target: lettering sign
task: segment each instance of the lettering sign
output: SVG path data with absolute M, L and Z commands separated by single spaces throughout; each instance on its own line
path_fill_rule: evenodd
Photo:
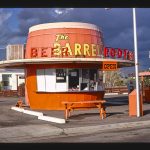
M 116 48 L 106 47 L 103 48 L 103 46 L 101 43 L 97 44 L 91 43 L 76 43 L 74 40 L 74 43 L 69 43 L 71 36 L 70 37 L 66 34 L 56 34 L 55 37 L 54 43 L 52 43 L 52 47 L 33 47 L 31 48 L 31 52 L 30 54 L 31 58 L 47 57 L 51 58 L 52 57 L 63 57 L 78 58 L 76 57 L 83 58 L 108 58 L 129 60 L 133 61 L 134 59 L 134 55 L 132 51 L 130 51 L 127 49 Z
M 113 71 L 117 70 L 117 62 L 103 62 L 103 65 L 102 70 L 107 71 Z
M 104 50 L 104 54 L 103 52 L 104 56 L 104 57 L 115 58 L 120 59 L 121 58 L 125 60 L 134 60 L 134 53 L 133 52 L 128 50 L 128 49 L 114 48 L 109 47 L 105 47 Z

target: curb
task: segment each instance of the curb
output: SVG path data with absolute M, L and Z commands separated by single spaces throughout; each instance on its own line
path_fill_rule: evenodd
M 58 118 L 54 117 L 44 116 L 38 116 L 38 119 L 41 120 L 48 121 L 56 123 L 62 124 L 66 123 L 65 119 Z
M 23 113 L 32 115 L 37 116 L 43 116 L 43 114 L 44 113 L 35 111 L 27 110 L 23 110 Z
M 25 110 L 22 108 L 12 106 L 11 109 L 16 111 L 23 112 Z
M 35 111 L 29 110 L 25 110 L 25 109 L 13 106 L 12 105 L 11 109 L 17 111 L 21 112 L 25 114 L 34 115 L 32 116 L 37 116 L 39 120 L 47 121 L 57 123 L 62 124 L 66 123 L 65 119 L 57 118 L 56 117 L 44 116 L 42 112 Z

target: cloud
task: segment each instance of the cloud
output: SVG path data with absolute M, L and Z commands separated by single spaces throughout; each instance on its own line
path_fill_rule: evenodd
M 107 46 L 114 47 L 119 48 L 117 47 L 121 48 L 126 49 L 126 48 L 130 50 L 133 50 L 134 43 L 132 42 L 134 42 L 133 35 L 133 31 L 129 28 L 124 30 L 123 30 L 116 34 L 118 35 L 113 34 L 115 35 L 115 36 L 107 38 L 105 41 L 105 45 Z
M 12 13 L 5 11 L 4 9 L 0 9 L 0 26 L 2 26 L 5 22 L 6 21 L 12 16 Z
M 1 30 L 0 35 L 0 47 L 6 47 L 7 43 L 8 45 L 14 37 L 15 31 L 15 29 L 11 26 L 13 14 L 13 10 L 9 11 L 11 10 L 4 8 L 5 9 L 0 9 L 0 18 L 1 22 L 0 23 L 0 32 Z M 1 54 L 0 59 L 4 54 L 4 50 L 1 49 Z
M 59 15 L 63 13 L 64 12 L 58 9 L 55 9 L 54 12 Z
M 22 8 L 16 15 L 17 20 L 12 18 L 13 17 L 12 12 L 5 9 L 0 9 L 1 27 L 2 31 L 0 35 L 0 44 L 5 45 L 9 43 L 22 43 L 26 42 L 27 35 L 30 27 L 37 24 L 55 22 L 80 22 L 91 23 L 97 25 L 102 30 L 104 37 L 104 44 L 107 46 L 125 48 L 132 50 L 134 50 L 133 27 L 133 23 L 132 8 L 113 8 L 109 10 L 105 10 L 104 8 Z M 150 14 L 150 8 L 136 8 L 137 26 L 137 34 L 139 55 L 139 59 L 144 62 L 144 57 L 146 60 L 145 62 L 146 68 L 149 64 L 149 60 L 146 55 L 150 49 L 149 44 L 150 46 L 149 34 L 150 36 L 150 20 L 149 22 Z M 10 18 L 12 19 L 10 20 L 18 23 L 17 28 L 12 28 L 8 26 Z
M 69 8 L 63 9 L 65 8 L 61 9 L 63 8 L 57 8 L 53 10 L 55 11 L 54 12 L 58 15 L 66 14 L 73 10 L 75 9 L 73 8 Z

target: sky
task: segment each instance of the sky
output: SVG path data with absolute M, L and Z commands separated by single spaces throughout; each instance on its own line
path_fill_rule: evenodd
M 4 48 L 9 44 L 22 44 L 26 43 L 26 41 L 29 29 L 31 26 L 43 23 L 62 22 L 80 22 L 91 23 L 96 25 L 102 30 L 104 39 L 104 45 L 110 47 L 118 48 L 127 49 L 134 51 L 134 47 L 133 24 L 133 15 L 132 8 L 112 8 L 108 10 L 101 8 L 0 8 L 0 60 L 5 59 L 5 52 Z M 150 8 L 136 8 L 137 35 L 138 53 L 139 67 L 139 71 L 146 70 L 150 68 L 150 60 L 149 56 L 150 50 Z M 126 72 L 133 70 L 135 68 L 131 67 L 127 69 L 126 68 Z

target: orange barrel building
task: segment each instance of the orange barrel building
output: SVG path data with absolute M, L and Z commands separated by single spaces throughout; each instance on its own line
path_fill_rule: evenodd
M 64 104 L 63 106 L 62 101 L 70 101 L 87 100 L 91 100 L 102 99 L 104 95 L 104 90 L 98 86 L 98 72 L 100 68 L 96 63 L 89 63 L 89 58 L 96 58 L 97 56 L 102 54 L 103 43 L 103 39 L 101 31 L 94 25 L 83 23 L 76 23 L 53 23 L 45 24 L 34 26 L 30 28 L 27 41 L 25 57 L 26 59 L 35 58 L 48 58 L 52 61 L 51 64 L 44 64 L 28 65 L 26 71 L 26 79 L 27 91 L 31 108 L 58 110 L 64 109 Z M 86 58 L 86 61 L 80 62 L 80 58 Z M 91 104 L 87 104 L 90 106 Z
M 103 99 L 105 93 L 102 82 L 103 78 L 102 73 L 102 66 L 103 62 L 112 61 L 117 62 L 119 68 L 122 67 L 131 66 L 135 65 L 133 61 L 127 60 L 105 58 L 104 56 L 106 53 L 108 56 L 108 49 L 105 49 L 105 53 L 104 55 L 104 50 L 103 35 L 101 30 L 95 25 L 87 23 L 73 22 L 60 22 L 56 23 L 49 23 L 36 25 L 29 28 L 29 31 L 25 51 L 25 55 L 23 59 L 13 60 L 7 60 L 0 63 L 0 67 L 11 68 L 25 68 L 25 95 L 26 103 L 33 109 L 59 110 L 63 110 L 65 108 L 61 101 L 75 101 L 86 100 L 84 101 Z M 94 104 L 83 104 L 91 108 Z M 114 49 L 111 53 L 114 57 Z M 119 58 L 121 53 L 118 50 Z

